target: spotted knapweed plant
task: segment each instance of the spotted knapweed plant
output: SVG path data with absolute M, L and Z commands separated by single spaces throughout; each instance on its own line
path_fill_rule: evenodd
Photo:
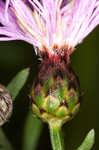
M 30 94 L 30 98 L 32 99 L 32 109 L 34 114 L 43 121 L 48 123 L 50 131 L 51 141 L 53 150 L 64 150 L 64 146 L 63 141 L 61 134 L 61 128 L 63 124 L 72 119 L 79 109 L 80 103 L 80 95 L 79 86 L 77 78 L 75 74 L 72 70 L 70 63 L 70 56 L 74 51 L 76 46 L 82 42 L 85 38 L 99 23 L 99 0 L 41 0 L 40 2 L 37 0 L 8 0 L 4 1 L 0 0 L 0 41 L 19 40 L 23 40 L 33 45 L 36 53 L 41 59 L 41 64 L 39 68 L 38 74 L 35 80 Z M 87 150 L 91 148 L 90 143 L 88 146 L 88 138 L 83 145 L 77 149 L 80 150 Z

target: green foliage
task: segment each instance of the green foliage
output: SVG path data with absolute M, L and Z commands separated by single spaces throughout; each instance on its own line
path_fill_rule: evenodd
M 26 120 L 24 128 L 23 139 L 23 150 L 35 150 L 37 146 L 38 140 L 40 136 L 42 129 L 42 122 L 34 117 L 33 116 L 32 112 L 29 112 L 27 117 Z
M 92 147 L 94 143 L 95 139 L 95 133 L 93 129 L 88 133 L 88 134 L 81 145 L 80 146 L 77 150 L 91 150 Z
M 29 75 L 29 69 L 27 69 L 29 68 L 25 69 L 19 72 L 12 80 L 8 85 L 7 88 L 11 95 L 13 100 L 14 100 L 19 93 L 20 91 L 23 87 L 26 82 Z
M 0 130 L 0 150 L 13 150 L 12 146 L 11 145 L 3 131 L 1 127 Z

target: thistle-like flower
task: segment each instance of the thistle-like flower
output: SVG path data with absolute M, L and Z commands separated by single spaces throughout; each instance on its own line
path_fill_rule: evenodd
M 75 114 L 78 109 L 79 105 L 79 95 L 78 84 L 77 79 L 70 66 L 70 62 L 69 57 L 74 50 L 77 44 L 81 43 L 84 39 L 99 23 L 99 0 L 70 0 L 72 1 L 64 0 L 41 0 L 40 2 L 37 0 L 6 0 L 6 4 L 1 0 L 0 1 L 0 41 L 17 40 L 23 40 L 33 45 L 36 52 L 42 57 L 42 61 L 36 82 L 34 83 L 33 88 L 31 94 L 33 101 L 33 112 L 39 117 L 48 122 L 58 120 L 63 123 L 69 119 Z

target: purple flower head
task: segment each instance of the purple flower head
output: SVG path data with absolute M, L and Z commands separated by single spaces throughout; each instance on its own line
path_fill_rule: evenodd
M 99 0 L 74 0 L 70 1 L 64 0 L 41 0 L 40 2 L 37 0 L 6 0 L 6 4 L 1 0 L 0 1 L 0 41 L 17 40 L 23 40 L 29 43 L 34 45 L 36 47 L 41 51 L 44 46 L 49 49 L 49 51 L 53 53 L 52 49 L 54 45 L 58 45 L 58 47 L 65 45 L 73 50 L 76 45 L 82 42 L 85 37 L 99 24 Z

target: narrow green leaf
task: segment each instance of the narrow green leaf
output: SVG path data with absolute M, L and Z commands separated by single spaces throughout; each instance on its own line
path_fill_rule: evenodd
M 13 100 L 14 100 L 20 91 L 23 87 L 25 83 L 26 82 L 29 75 L 29 69 L 27 68 L 23 70 L 18 73 L 12 80 L 8 85 L 7 88 L 11 95 Z
M 42 129 L 43 126 L 41 121 L 37 119 L 33 116 L 32 112 L 30 111 L 27 116 L 24 129 L 23 140 L 23 150 L 35 150 L 38 144 L 38 142 Z
M 13 150 L 12 146 L 11 145 L 4 133 L 1 127 L 0 129 L 0 150 Z
M 94 143 L 95 139 L 95 133 L 93 128 L 87 135 L 83 142 L 77 150 L 91 150 L 92 147 Z

